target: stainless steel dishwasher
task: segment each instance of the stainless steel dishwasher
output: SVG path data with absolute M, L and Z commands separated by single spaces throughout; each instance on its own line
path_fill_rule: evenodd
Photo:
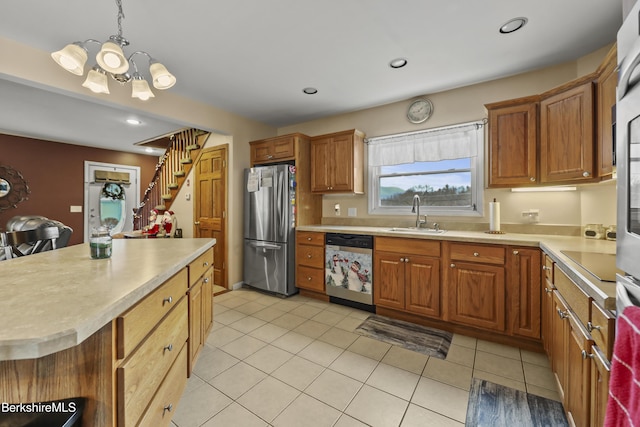
M 325 233 L 325 288 L 331 302 L 346 305 L 375 313 L 375 307 L 373 303 L 373 236 L 366 235 Z

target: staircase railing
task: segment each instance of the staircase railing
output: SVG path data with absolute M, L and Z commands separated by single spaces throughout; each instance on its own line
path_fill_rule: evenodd
M 171 205 L 188 174 L 209 133 L 196 129 L 185 129 L 171 136 L 169 146 L 165 152 L 159 159 L 154 175 L 145 192 L 138 208 L 134 209 L 133 220 L 133 230 L 141 230 L 146 223 L 153 209 L 160 211 L 170 210 Z

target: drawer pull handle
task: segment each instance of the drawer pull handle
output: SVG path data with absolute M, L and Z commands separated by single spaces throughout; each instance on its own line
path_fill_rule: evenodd
M 513 255 L 518 255 L 519 253 L 519 251 L 518 250 L 514 250 L 513 253 Z
M 203 281 L 205 284 L 209 282 L 209 277 L 205 277 L 203 280 Z
M 312 258 L 312 255 L 311 254 L 307 254 L 307 258 L 310 259 Z
M 166 351 L 172 351 L 173 349 L 173 345 L 171 344 L 168 345 L 163 348 L 163 354 Z
M 313 239 L 311 237 L 307 237 L 307 240 L 310 241 Z
M 594 325 L 590 320 L 587 324 L 587 329 L 590 333 L 591 332 L 594 330 L 600 330 L 601 328 L 600 326 L 596 325 Z
M 172 412 L 173 406 L 174 405 L 170 404 L 164 407 L 163 408 L 163 417 L 165 412 Z
M 312 279 L 312 277 L 308 276 L 307 279 L 309 281 L 313 280 Z
M 478 252 L 474 252 L 473 255 L 474 257 L 478 257 L 479 255 L 479 253 Z
M 552 292 L 552 290 L 546 287 L 544 289 L 547 294 L 553 293 Z
M 589 353 L 588 354 L 586 350 L 582 350 L 581 353 L 582 359 L 585 360 L 588 358 L 594 358 L 594 355 Z
M 455 268 L 455 264 L 453 263 L 451 263 L 450 266 L 451 268 Z
M 205 267 L 209 266 L 209 265 L 208 261 L 204 261 L 206 262 L 203 262 L 203 267 Z
M 163 299 L 163 305 L 164 307 L 165 303 L 171 304 L 173 301 L 172 296 L 170 296 Z
M 569 315 L 568 309 L 567 311 L 562 311 L 561 309 L 557 309 L 558 314 L 561 319 L 564 319 L 568 317 Z

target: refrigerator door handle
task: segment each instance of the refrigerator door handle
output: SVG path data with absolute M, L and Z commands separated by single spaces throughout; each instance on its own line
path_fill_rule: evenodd
M 282 246 L 277 244 L 262 242 L 253 242 L 249 243 L 250 246 L 256 248 L 267 249 L 278 250 L 282 248 Z

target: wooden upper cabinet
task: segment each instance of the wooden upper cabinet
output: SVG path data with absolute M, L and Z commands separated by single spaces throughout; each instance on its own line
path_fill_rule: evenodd
M 318 136 L 311 138 L 311 191 L 315 193 L 349 193 L 364 194 L 364 134 L 356 129 L 347 131 Z
M 596 78 L 596 74 L 591 74 L 582 78 L 542 95 L 542 99 L 540 103 L 540 182 L 545 183 L 552 183 L 592 181 L 594 177 L 594 94 L 593 82 Z
M 256 141 L 250 142 L 251 152 L 251 164 L 254 165 L 274 163 L 282 161 L 291 160 L 295 159 L 295 145 L 297 136 L 293 134 Z
M 598 78 L 596 86 L 597 112 L 597 130 L 598 146 L 596 162 L 598 176 L 602 178 L 612 175 L 613 169 L 613 155 L 615 140 L 612 127 L 613 123 L 612 109 L 616 103 L 617 71 L 616 73 L 617 61 L 617 49 L 615 44 L 608 53 L 604 61 L 598 69 Z
M 488 147 L 489 173 L 489 187 L 522 186 L 536 184 L 538 180 L 537 166 L 538 114 L 538 106 L 539 96 L 511 100 L 487 105 L 489 125 L 489 143 Z

